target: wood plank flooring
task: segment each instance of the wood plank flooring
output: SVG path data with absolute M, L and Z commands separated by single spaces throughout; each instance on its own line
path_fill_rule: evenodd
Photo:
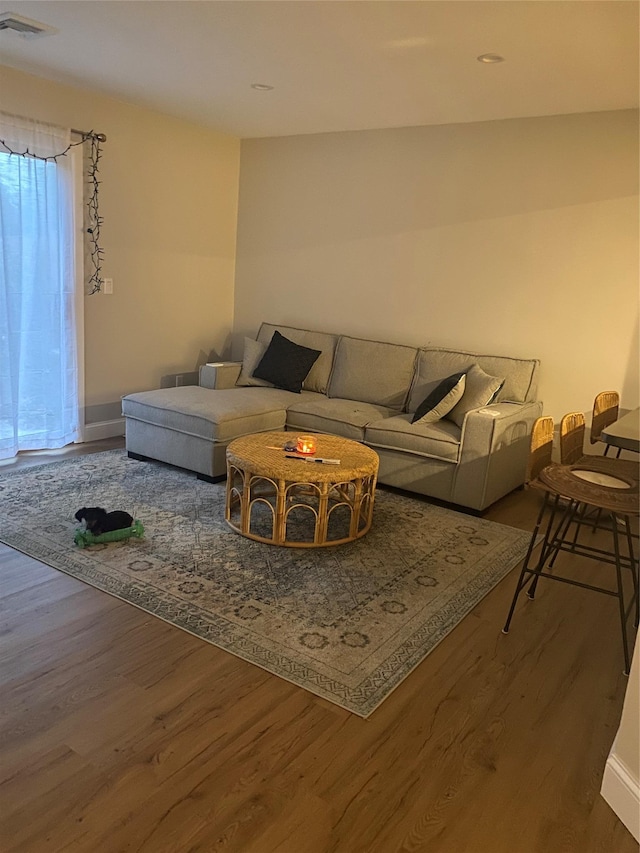
M 0 579 L 3 599 L 0 728 L 0 850 L 4 853 L 185 853 L 195 851 L 231 851 L 235 853 L 555 853 L 634 853 L 639 847 L 599 794 L 605 762 L 618 726 L 626 686 L 615 600 L 565 585 L 541 582 L 536 601 L 519 604 L 509 636 L 500 633 L 516 580 L 513 571 L 365 721 L 223 651 L 0 544 Z M 516 492 L 496 504 L 485 517 L 531 530 L 539 498 L 532 492 Z M 0 469 L 1 473 L 61 456 L 29 454 Z M 610 576 L 611 567 L 580 561 L 581 572 Z M 76 454 L 122 445 L 118 440 L 74 447 Z

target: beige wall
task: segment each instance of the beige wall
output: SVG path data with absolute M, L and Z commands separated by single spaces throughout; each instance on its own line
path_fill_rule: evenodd
M 228 356 L 231 330 L 235 330 L 234 356 L 240 353 L 242 335 L 255 333 L 262 319 L 415 344 L 432 344 L 541 358 L 541 393 L 546 412 L 557 418 L 573 408 L 589 412 L 596 391 L 613 388 L 621 391 L 623 409 L 638 406 L 638 113 L 630 111 L 242 141 L 238 215 L 240 141 L 165 116 L 0 66 L 0 100 L 5 110 L 108 134 L 101 165 L 104 275 L 114 278 L 114 295 L 85 298 L 86 395 L 90 421 L 115 415 L 122 393 L 159 386 L 165 375 L 193 370 L 214 350 Z
M 215 349 L 220 353 L 229 343 L 233 320 L 233 299 L 240 140 L 82 90 L 54 83 L 0 66 L 0 101 L 3 110 L 71 127 L 107 134 L 100 166 L 100 211 L 105 220 L 101 233 L 104 250 L 103 275 L 114 279 L 114 294 L 85 297 L 86 404 L 88 421 L 107 419 L 119 415 L 121 395 L 133 391 L 160 387 L 163 375 L 193 370 Z
M 615 750 L 619 758 L 624 762 L 630 773 L 640 786 L 640 681 L 640 634 L 638 640 L 631 669 L 620 726 L 616 739 Z
M 234 355 L 241 353 L 241 336 L 255 333 L 262 319 L 400 342 L 441 345 L 542 359 L 540 394 L 546 411 L 557 419 L 568 410 L 590 411 L 596 392 L 618 388 L 625 408 L 638 406 L 638 115 L 635 110 L 456 125 L 243 140 L 236 270 Z
M 620 725 L 606 765 L 601 791 L 603 796 L 638 841 L 640 841 L 640 661 L 640 632 L 637 639 L 628 682 Z

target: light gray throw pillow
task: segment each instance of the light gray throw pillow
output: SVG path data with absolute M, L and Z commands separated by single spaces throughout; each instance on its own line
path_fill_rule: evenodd
M 442 395 L 438 393 L 441 386 L 448 382 L 448 380 L 444 380 L 438 388 L 430 394 L 417 410 L 412 423 L 425 425 L 437 422 L 450 412 L 462 397 L 464 393 L 466 385 L 466 377 L 464 372 L 457 380 L 451 389 Z M 427 410 L 421 415 L 422 408 L 426 406 Z M 429 405 L 432 401 L 434 405 Z
M 273 387 L 272 383 L 253 376 L 253 373 L 265 353 L 267 346 L 255 340 L 245 337 L 242 367 L 238 378 L 236 382 L 236 386 L 250 386 Z
M 491 402 L 504 383 L 504 379 L 491 376 L 483 371 L 478 364 L 475 364 L 466 371 L 465 378 L 465 390 L 460 400 L 445 417 L 461 428 L 466 414 L 470 411 L 480 408 Z

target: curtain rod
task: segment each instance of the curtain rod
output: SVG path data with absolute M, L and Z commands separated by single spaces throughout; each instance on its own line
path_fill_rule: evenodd
M 79 130 L 71 128 L 71 133 L 83 136 L 85 138 L 90 138 L 92 137 L 96 139 L 100 142 L 106 142 L 107 138 L 105 134 L 101 133 L 96 134 L 96 133 Z

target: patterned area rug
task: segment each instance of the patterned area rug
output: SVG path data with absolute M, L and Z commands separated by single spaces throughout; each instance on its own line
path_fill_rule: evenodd
M 524 556 L 530 534 L 383 490 L 377 491 L 372 530 L 361 540 L 341 546 L 317 549 L 281 548 L 248 540 L 230 530 L 224 520 L 225 483 L 210 485 L 188 473 L 161 464 L 133 460 L 120 450 L 73 458 L 0 476 L 0 540 L 24 553 L 138 607 L 361 716 L 366 717 Z M 144 538 L 82 548 L 74 546 L 75 512 L 82 506 L 97 506 L 128 511 L 145 525 Z

